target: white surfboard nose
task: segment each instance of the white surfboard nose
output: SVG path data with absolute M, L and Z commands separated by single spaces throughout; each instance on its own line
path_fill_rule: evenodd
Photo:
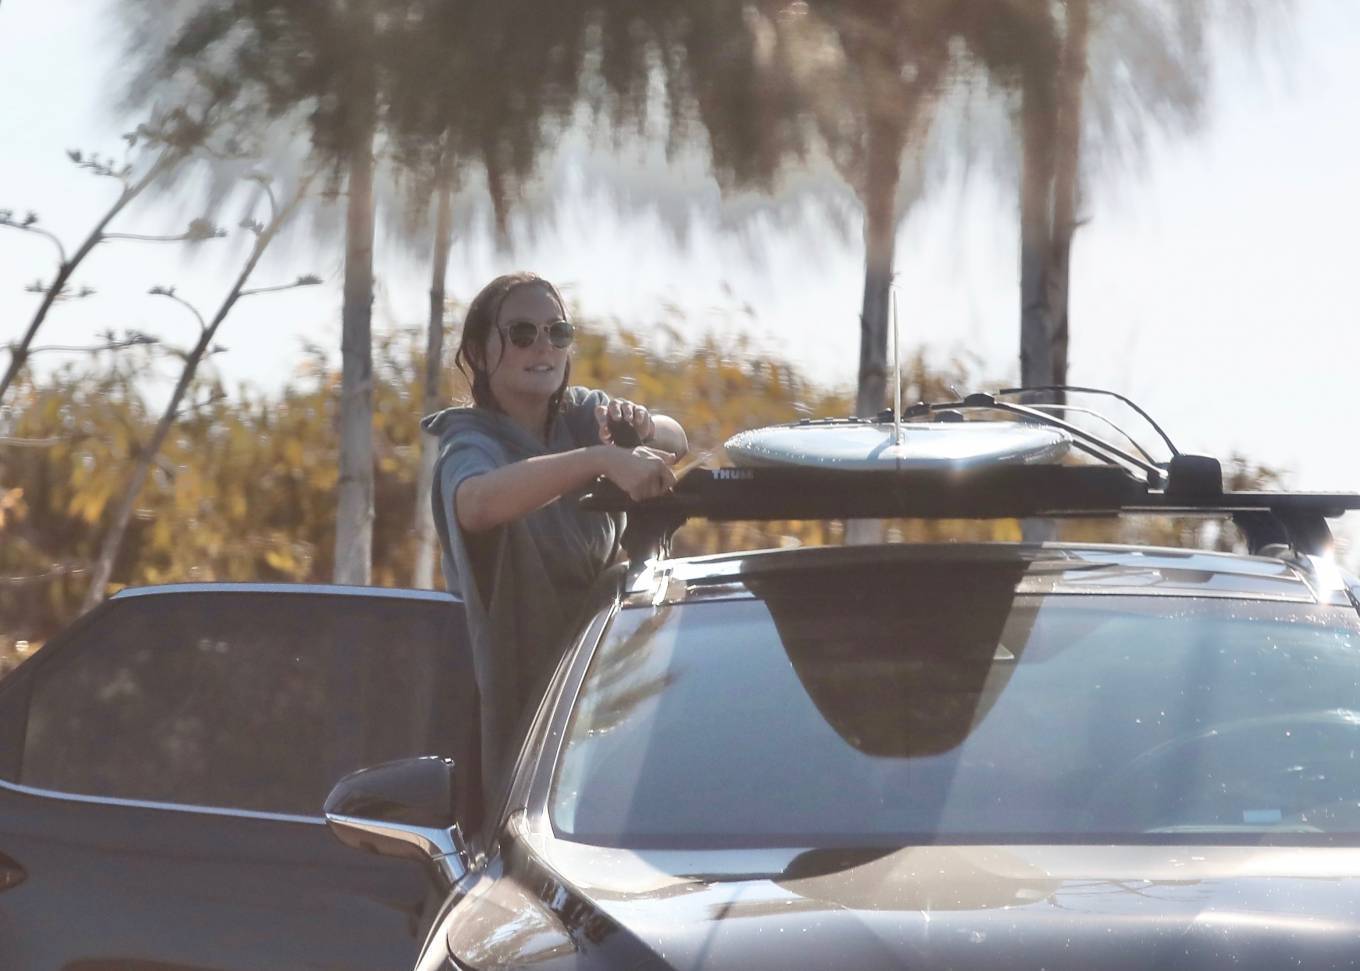
M 892 425 L 845 420 L 773 426 L 741 432 L 728 440 L 724 447 L 737 466 L 819 467 L 852 470 L 943 468 L 964 468 L 1001 463 L 1029 464 L 1054 462 L 1066 455 L 1072 439 L 1062 430 L 1024 422 L 956 422 L 935 424 L 915 423 L 903 424 L 897 442 Z

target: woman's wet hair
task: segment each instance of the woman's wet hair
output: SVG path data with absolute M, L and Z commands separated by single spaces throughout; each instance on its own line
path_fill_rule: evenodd
M 469 305 L 454 363 L 469 382 L 473 405 L 504 413 L 490 386 L 490 374 L 499 363 L 486 360 L 489 338 L 499 318 L 502 305 L 510 293 L 522 287 L 540 286 L 550 293 L 565 316 L 565 304 L 559 291 L 551 282 L 531 272 L 521 271 L 499 276 L 486 284 Z M 568 359 L 562 383 L 549 400 L 546 434 L 559 411 L 570 377 L 570 359 Z

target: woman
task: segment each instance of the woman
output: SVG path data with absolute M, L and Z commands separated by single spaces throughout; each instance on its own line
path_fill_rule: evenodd
M 440 439 L 433 494 L 434 516 L 442 547 L 446 587 L 465 601 L 481 707 L 483 793 L 497 793 L 514 753 L 506 751 L 523 710 L 537 700 L 532 695 L 558 659 L 591 586 L 614 550 L 617 524 L 613 516 L 581 510 L 576 501 L 596 478 L 606 476 L 636 500 L 661 495 L 675 486 L 670 466 L 688 450 L 686 435 L 678 423 L 631 402 L 569 385 L 571 345 L 575 334 L 557 288 L 532 273 L 516 273 L 495 278 L 476 296 L 469 308 L 455 362 L 471 383 L 472 407 L 451 408 L 423 420 L 423 428 Z M 609 422 L 629 423 L 644 444 L 631 450 L 612 445 Z

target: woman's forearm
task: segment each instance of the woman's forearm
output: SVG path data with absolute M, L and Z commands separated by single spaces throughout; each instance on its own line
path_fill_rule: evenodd
M 546 505 L 567 492 L 580 487 L 604 472 L 601 449 L 612 447 L 602 445 L 525 459 L 464 480 L 454 495 L 454 510 L 458 523 L 466 532 L 479 533 L 519 518 Z

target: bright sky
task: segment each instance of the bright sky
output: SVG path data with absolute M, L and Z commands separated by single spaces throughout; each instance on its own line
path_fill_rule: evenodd
M 1244 451 L 1256 461 L 1290 470 L 1292 486 L 1316 489 L 1360 490 L 1360 452 L 1351 442 L 1355 372 L 1360 356 L 1360 279 L 1356 273 L 1360 219 L 1360 5 L 1350 0 L 1297 0 L 1291 35 L 1268 43 L 1264 57 L 1222 56 L 1208 128 L 1191 138 L 1154 146 L 1143 170 L 1099 185 L 1073 252 L 1071 379 L 1113 388 L 1138 398 L 1187 450 Z M 585 191 L 568 161 L 555 184 L 565 186 L 556 222 L 504 254 L 477 238 L 462 241 L 450 267 L 450 292 L 465 298 L 495 272 L 529 267 L 563 284 L 582 312 L 643 328 L 677 304 L 701 327 L 745 332 L 829 384 L 854 382 L 862 276 L 857 227 L 841 234 L 809 222 L 788 230 L 757 223 L 742 233 L 694 226 L 681 248 L 656 213 L 622 215 L 599 194 Z M 108 118 L 105 90 L 116 49 L 92 0 L 4 0 L 0 7 L 0 208 L 34 209 L 73 249 L 114 187 L 75 170 L 63 153 L 72 146 L 116 154 L 131 120 Z M 902 228 L 898 251 L 904 352 L 922 345 L 938 359 L 962 351 L 979 356 L 983 375 L 1012 381 L 1018 369 L 1017 227 L 1013 188 L 978 175 L 917 207 Z M 240 250 L 219 241 L 197 261 L 186 262 L 179 248 L 124 242 L 100 247 L 76 282 L 97 288 L 98 296 L 54 310 L 38 343 L 85 343 L 98 328 L 132 326 L 188 341 L 193 326 L 183 309 L 145 294 L 152 284 L 172 284 L 209 313 Z M 226 379 L 275 386 L 291 374 L 302 339 L 339 347 L 340 243 L 300 235 L 257 272 L 259 285 L 317 271 L 327 285 L 243 304 L 220 333 L 231 352 L 215 359 Z M 52 273 L 51 248 L 34 236 L 0 230 L 0 343 L 17 338 L 38 300 L 22 286 Z M 427 272 L 423 260 L 381 244 L 376 326 L 423 321 Z M 194 213 L 184 202 L 141 205 L 118 229 L 165 232 L 180 230 Z

